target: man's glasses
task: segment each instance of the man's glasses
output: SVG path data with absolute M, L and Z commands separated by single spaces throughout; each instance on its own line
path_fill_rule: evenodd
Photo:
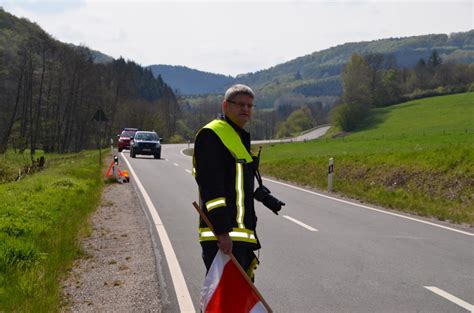
M 228 102 L 236 105 L 240 108 L 242 108 L 246 107 L 251 110 L 256 107 L 255 106 L 253 103 L 247 103 L 237 102 L 230 100 L 225 100 Z

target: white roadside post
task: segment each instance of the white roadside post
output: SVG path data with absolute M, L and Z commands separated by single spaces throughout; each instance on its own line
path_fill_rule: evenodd
M 333 190 L 333 181 L 334 163 L 334 158 L 330 158 L 329 160 L 328 173 L 328 192 L 332 192 Z
M 117 182 L 122 183 L 122 180 L 120 176 L 119 177 L 118 168 L 118 156 L 115 155 L 114 158 L 113 173 L 115 178 Z
M 114 149 L 113 144 L 114 142 L 112 138 L 110 138 L 111 152 L 113 155 Z

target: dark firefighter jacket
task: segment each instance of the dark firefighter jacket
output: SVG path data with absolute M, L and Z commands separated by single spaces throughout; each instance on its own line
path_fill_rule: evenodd
M 234 244 L 256 249 L 260 248 L 255 231 L 257 219 L 255 213 L 253 196 L 254 190 L 254 165 L 250 150 L 250 134 L 236 125 L 231 120 L 216 119 L 202 128 L 196 136 L 193 161 L 194 165 L 193 171 L 199 188 L 201 206 L 211 222 L 217 235 L 228 232 Z M 199 240 L 202 245 L 215 244 L 216 238 L 200 218 L 199 231 Z

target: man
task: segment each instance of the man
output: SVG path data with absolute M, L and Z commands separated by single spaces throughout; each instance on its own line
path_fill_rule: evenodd
M 254 93 L 248 86 L 238 84 L 231 87 L 226 91 L 222 105 L 224 116 L 211 122 L 202 128 L 196 136 L 194 152 L 194 173 L 199 189 L 201 207 L 211 222 L 215 233 L 215 237 L 201 219 L 199 227 L 199 237 L 202 248 L 202 258 L 208 271 L 219 248 L 226 254 L 232 253 L 249 276 L 253 279 L 253 271 L 258 263 L 254 251 L 261 247 L 255 232 L 257 219 L 254 208 L 254 179 L 255 163 L 250 153 L 250 134 L 244 130 L 244 126 L 249 122 L 252 114 Z

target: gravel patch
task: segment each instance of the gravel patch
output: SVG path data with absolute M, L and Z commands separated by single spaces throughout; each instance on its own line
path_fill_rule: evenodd
M 158 312 L 162 311 L 154 251 L 147 220 L 140 206 L 139 201 L 132 184 L 114 184 L 106 186 L 103 193 L 101 204 L 95 213 L 91 216 L 92 232 L 90 236 L 83 239 L 82 244 L 85 253 L 84 257 L 76 261 L 70 274 L 62 283 L 64 303 L 61 312 Z

